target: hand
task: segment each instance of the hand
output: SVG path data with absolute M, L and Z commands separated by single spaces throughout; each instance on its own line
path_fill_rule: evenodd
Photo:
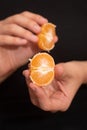
M 37 52 L 39 51 L 39 50 L 36 44 L 38 41 L 38 39 L 36 35 L 37 34 L 39 33 L 41 29 L 41 25 L 42 25 L 47 22 L 47 19 L 39 15 L 29 12 L 22 12 L 22 13 L 11 16 L 1 21 L 0 22 L 0 79 L 6 75 L 8 73 L 10 73 L 10 71 L 14 71 L 15 70 L 19 67 L 23 65 L 28 62 L 28 59 Z
M 61 63 L 56 65 L 55 70 L 55 77 L 53 82 L 48 86 L 39 87 L 32 83 L 29 78 L 29 71 L 27 70 L 24 71 L 23 74 L 26 78 L 26 80 L 28 87 L 29 92 L 31 100 L 32 103 L 38 107 L 46 111 L 56 112 L 57 111 L 66 111 L 69 107 L 76 93 L 83 82 L 84 76 L 83 66 L 85 67 L 87 66 L 87 62 L 85 66 L 84 65 L 85 63 L 78 62 L 74 61 L 70 62 L 64 63 Z M 86 71 L 87 73 L 87 70 Z
M 22 13 L 11 16 L 1 21 L 0 22 L 0 45 L 21 45 L 19 44 L 23 45 L 27 43 L 27 41 L 30 42 L 37 42 L 38 40 L 37 36 L 35 34 L 39 33 L 41 31 L 41 27 L 39 27 L 48 21 L 48 20 L 41 16 L 27 11 L 23 12 Z

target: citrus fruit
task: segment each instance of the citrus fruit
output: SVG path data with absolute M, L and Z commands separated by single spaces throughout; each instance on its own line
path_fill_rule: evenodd
M 30 61 L 29 68 L 30 66 L 30 78 L 32 82 L 39 86 L 45 86 L 51 83 L 54 77 L 54 69 L 55 63 L 53 57 L 49 54 L 45 52 L 40 52 L 42 53 L 38 53 L 35 55 L 33 57 Z
M 54 24 L 50 23 L 45 23 L 47 24 L 42 25 L 41 31 L 38 35 L 39 40 L 38 43 L 39 48 L 46 51 L 51 51 L 49 50 L 53 49 L 55 44 L 54 43 L 54 38 L 56 34 L 55 26 L 56 27 Z

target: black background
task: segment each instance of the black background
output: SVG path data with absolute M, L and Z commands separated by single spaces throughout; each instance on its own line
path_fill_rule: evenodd
M 12 129 L 10 130 L 21 129 L 25 129 L 23 130 L 32 129 L 40 129 L 44 130 L 48 129 L 53 130 L 87 130 L 87 118 L 87 105 L 87 85 L 82 85 L 75 97 L 70 107 L 67 111 L 62 113 L 60 112 L 53 114 L 49 112 L 45 112 L 34 106 L 32 104 L 30 101 L 28 92 L 24 77 L 22 76 L 22 72 L 26 67 L 27 69 L 27 65 L 25 65 L 17 70 L 15 73 L 4 82 L 0 85 L 0 130 L 5 130 Z M 55 47 L 50 53 L 54 58 L 56 63 L 63 62 L 65 62 L 73 60 L 87 60 L 87 4 L 86 0 L 32 0 L 0 0 L 0 18 L 1 20 L 11 15 L 27 10 L 40 14 L 49 19 L 50 22 L 52 22 L 57 25 L 57 35 L 59 36 L 59 40 Z

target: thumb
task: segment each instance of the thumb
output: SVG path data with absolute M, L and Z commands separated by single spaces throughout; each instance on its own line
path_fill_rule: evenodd
M 64 68 L 63 63 L 60 63 L 56 65 L 54 70 L 55 72 L 55 78 L 58 80 L 62 78 L 64 74 Z

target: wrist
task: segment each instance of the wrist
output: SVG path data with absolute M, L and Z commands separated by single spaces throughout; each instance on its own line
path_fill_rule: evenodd
M 87 82 L 87 61 L 77 61 L 77 66 L 79 71 L 78 72 L 80 76 L 81 82 L 81 84 L 86 84 Z
M 5 66 L 0 66 L 0 83 L 1 83 L 7 78 L 15 71 L 17 71 L 9 67 Z
M 81 66 L 83 79 L 83 84 L 87 84 L 87 61 L 85 61 L 81 63 L 82 65 Z
M 70 61 L 71 67 L 73 70 L 72 74 L 74 71 L 74 75 L 77 80 L 78 80 L 79 84 L 79 85 L 86 84 L 87 82 L 87 61 L 72 61 L 71 63 Z M 73 63 L 73 64 L 72 65 L 72 63 Z

